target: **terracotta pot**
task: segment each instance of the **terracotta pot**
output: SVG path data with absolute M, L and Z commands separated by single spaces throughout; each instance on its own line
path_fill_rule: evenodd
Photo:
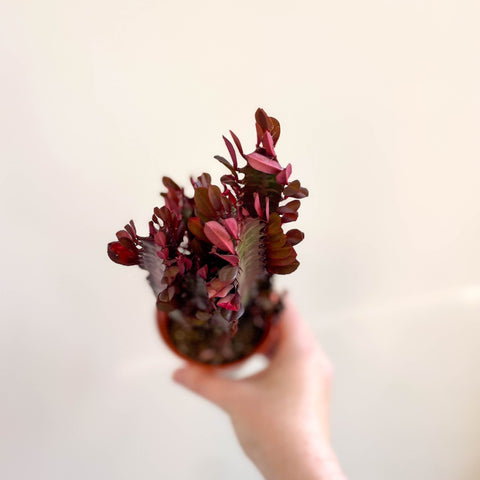
M 272 321 L 274 317 L 265 317 L 265 324 L 262 328 L 263 331 L 256 342 L 256 345 L 248 345 L 249 352 L 244 355 L 233 360 L 227 360 L 217 363 L 204 362 L 196 358 L 192 358 L 178 349 L 172 338 L 170 330 L 170 324 L 171 320 L 166 312 L 157 310 L 156 317 L 157 325 L 162 338 L 171 350 L 178 356 L 187 361 L 206 366 L 218 368 L 233 366 L 243 362 L 256 353 L 260 353 L 268 356 L 274 349 L 278 339 L 278 323 Z

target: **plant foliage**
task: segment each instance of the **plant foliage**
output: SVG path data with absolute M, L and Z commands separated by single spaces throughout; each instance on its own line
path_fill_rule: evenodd
M 232 142 L 223 136 L 230 159 L 219 156 L 214 157 L 228 169 L 228 173 L 221 177 L 222 188 L 213 184 L 208 172 L 191 181 L 195 193 L 191 198 L 170 177 L 162 177 L 166 191 L 161 194 L 165 205 L 154 209 L 147 236 L 138 236 L 133 220 L 116 234 L 117 240 L 108 244 L 108 254 L 111 260 L 122 265 L 137 265 L 148 272 L 148 280 L 156 296 L 158 309 L 169 313 L 176 318 L 181 318 L 186 326 L 222 329 L 233 335 L 246 308 L 272 312 L 276 308 L 270 301 L 272 274 L 287 274 L 295 271 L 299 264 L 294 246 L 304 238 L 303 233 L 296 229 L 285 230 L 286 224 L 297 220 L 300 200 L 309 194 L 298 180 L 289 181 L 293 169 L 289 163 L 285 168 L 280 165 L 275 150 L 280 134 L 280 123 L 260 108 L 255 113 L 257 139 L 255 151 L 246 154 L 237 136 L 231 131 Z M 245 161 L 239 166 L 239 157 Z

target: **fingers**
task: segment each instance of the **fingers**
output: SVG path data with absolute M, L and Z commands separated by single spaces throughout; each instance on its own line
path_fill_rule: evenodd
M 173 375 L 173 380 L 178 383 L 184 386 L 193 392 L 212 402 L 226 411 L 228 411 L 236 388 L 238 387 L 236 382 L 227 378 L 222 377 L 215 373 L 212 369 L 193 365 L 187 365 L 175 371 Z

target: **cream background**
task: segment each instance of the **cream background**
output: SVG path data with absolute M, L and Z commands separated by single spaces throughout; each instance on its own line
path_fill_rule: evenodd
M 283 133 L 277 148 L 281 163 L 293 162 L 294 173 L 312 192 L 303 205 L 299 225 L 308 237 L 298 249 L 302 267 L 278 285 L 288 286 L 336 366 L 333 417 L 333 440 L 348 476 L 360 480 L 474 480 L 480 478 L 480 352 L 480 184 L 479 3 L 473 0 L 328 2 L 302 1 L 187 2 L 107 0 L 63 1 L 0 1 L 0 139 L 2 228 L 0 338 L 0 476 L 5 479 L 260 479 L 259 475 L 240 451 L 224 414 L 171 383 L 170 374 L 179 363 L 159 341 L 152 320 L 154 300 L 141 271 L 117 267 L 106 258 L 106 244 L 131 217 L 142 232 L 157 200 L 161 175 L 167 174 L 186 186 L 189 175 L 208 170 L 218 176 L 222 169 L 212 157 L 226 152 L 220 136 L 234 129 L 246 147 L 254 142 L 253 112 L 259 105 L 281 121 Z

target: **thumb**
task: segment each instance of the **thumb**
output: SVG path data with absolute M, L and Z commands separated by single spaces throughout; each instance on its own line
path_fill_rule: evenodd
M 215 404 L 226 411 L 228 411 L 233 397 L 232 393 L 237 385 L 236 381 L 218 375 L 212 368 L 191 365 L 187 365 L 175 371 L 173 375 L 173 380 L 178 383 Z

